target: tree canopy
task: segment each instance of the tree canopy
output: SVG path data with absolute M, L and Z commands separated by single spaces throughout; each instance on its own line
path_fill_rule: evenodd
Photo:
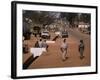
M 86 13 L 78 13 L 64 12 L 57 12 L 43 11 L 35 11 L 23 10 L 23 17 L 25 17 L 30 18 L 33 22 L 37 24 L 48 25 L 54 22 L 56 18 L 57 19 L 60 19 L 58 18 L 63 19 L 63 18 L 71 24 L 69 25 L 73 25 L 75 21 L 79 22 L 80 21 L 87 22 L 85 23 L 90 23 L 91 19 L 90 21 L 91 17 L 91 15 Z

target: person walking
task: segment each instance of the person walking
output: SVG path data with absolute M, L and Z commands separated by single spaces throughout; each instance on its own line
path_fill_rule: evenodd
M 43 46 L 46 50 L 47 52 L 48 50 L 48 43 L 47 45 L 46 40 L 43 41 Z
M 79 48 L 80 58 L 81 59 L 85 58 L 84 57 L 83 55 L 84 49 L 84 44 L 83 40 L 80 40 Z
M 66 39 L 64 39 L 62 44 L 61 45 L 61 49 L 60 47 L 62 54 L 62 61 L 64 61 L 69 57 L 65 56 L 67 55 L 68 44 L 66 43 Z
M 39 44 L 39 48 L 42 48 L 43 47 L 43 43 L 42 39 L 40 39 Z

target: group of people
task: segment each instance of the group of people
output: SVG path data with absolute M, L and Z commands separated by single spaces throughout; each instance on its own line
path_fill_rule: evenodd
M 67 53 L 68 49 L 68 47 L 69 47 L 67 42 L 66 39 L 64 39 L 61 45 L 60 49 L 62 53 L 62 61 L 66 61 L 64 60 L 68 59 Z M 43 40 L 41 39 L 35 43 L 34 47 L 39 48 L 45 48 L 46 50 L 47 51 L 48 51 L 48 47 L 49 47 L 47 43 L 46 44 L 46 40 Z M 80 59 L 83 59 L 85 57 L 83 56 L 84 50 L 84 46 L 85 48 L 83 40 L 80 40 L 80 44 L 78 46 L 78 50 L 80 54 Z M 24 53 L 28 53 L 28 49 L 29 50 L 27 45 L 23 46 L 23 51 Z
M 46 51 L 48 51 L 48 43 L 47 45 L 46 40 L 44 40 L 40 39 L 40 40 L 36 42 L 34 47 L 41 48 L 46 48 Z
M 68 45 L 66 41 L 66 39 L 64 39 L 61 45 L 61 49 L 60 47 L 62 54 L 62 61 L 64 61 L 68 58 L 67 55 Z M 78 48 L 80 55 L 80 59 L 83 59 L 84 58 L 83 54 L 84 50 L 84 44 L 83 40 L 80 40 L 80 44 L 79 44 Z

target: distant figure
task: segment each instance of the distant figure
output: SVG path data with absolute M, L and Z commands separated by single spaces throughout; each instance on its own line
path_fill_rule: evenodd
M 80 59 L 83 59 L 84 58 L 83 54 L 84 50 L 84 44 L 83 40 L 80 40 L 79 49 L 80 55 Z
M 66 42 L 66 39 L 64 39 L 62 44 L 61 45 L 62 58 L 63 62 L 64 61 L 69 57 L 66 57 L 67 53 L 68 45 Z
M 44 40 L 43 43 L 43 48 L 46 48 L 46 51 L 48 51 L 48 43 L 47 45 L 46 40 Z
M 43 47 L 43 43 L 42 39 L 40 39 L 39 44 L 39 48 L 42 48 Z
M 29 52 L 29 48 L 27 44 L 26 44 L 24 45 L 23 46 L 23 53 L 28 53 Z
M 39 46 L 39 42 L 37 40 L 34 47 L 38 48 Z

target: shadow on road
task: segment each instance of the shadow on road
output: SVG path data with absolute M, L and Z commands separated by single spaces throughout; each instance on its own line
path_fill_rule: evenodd
M 36 56 L 34 59 L 33 56 L 34 55 L 30 56 L 27 60 L 23 65 L 23 69 L 27 69 L 32 62 L 36 60 L 39 56 Z
M 52 41 L 57 41 L 55 40 L 59 37 L 57 36 L 53 38 Z

